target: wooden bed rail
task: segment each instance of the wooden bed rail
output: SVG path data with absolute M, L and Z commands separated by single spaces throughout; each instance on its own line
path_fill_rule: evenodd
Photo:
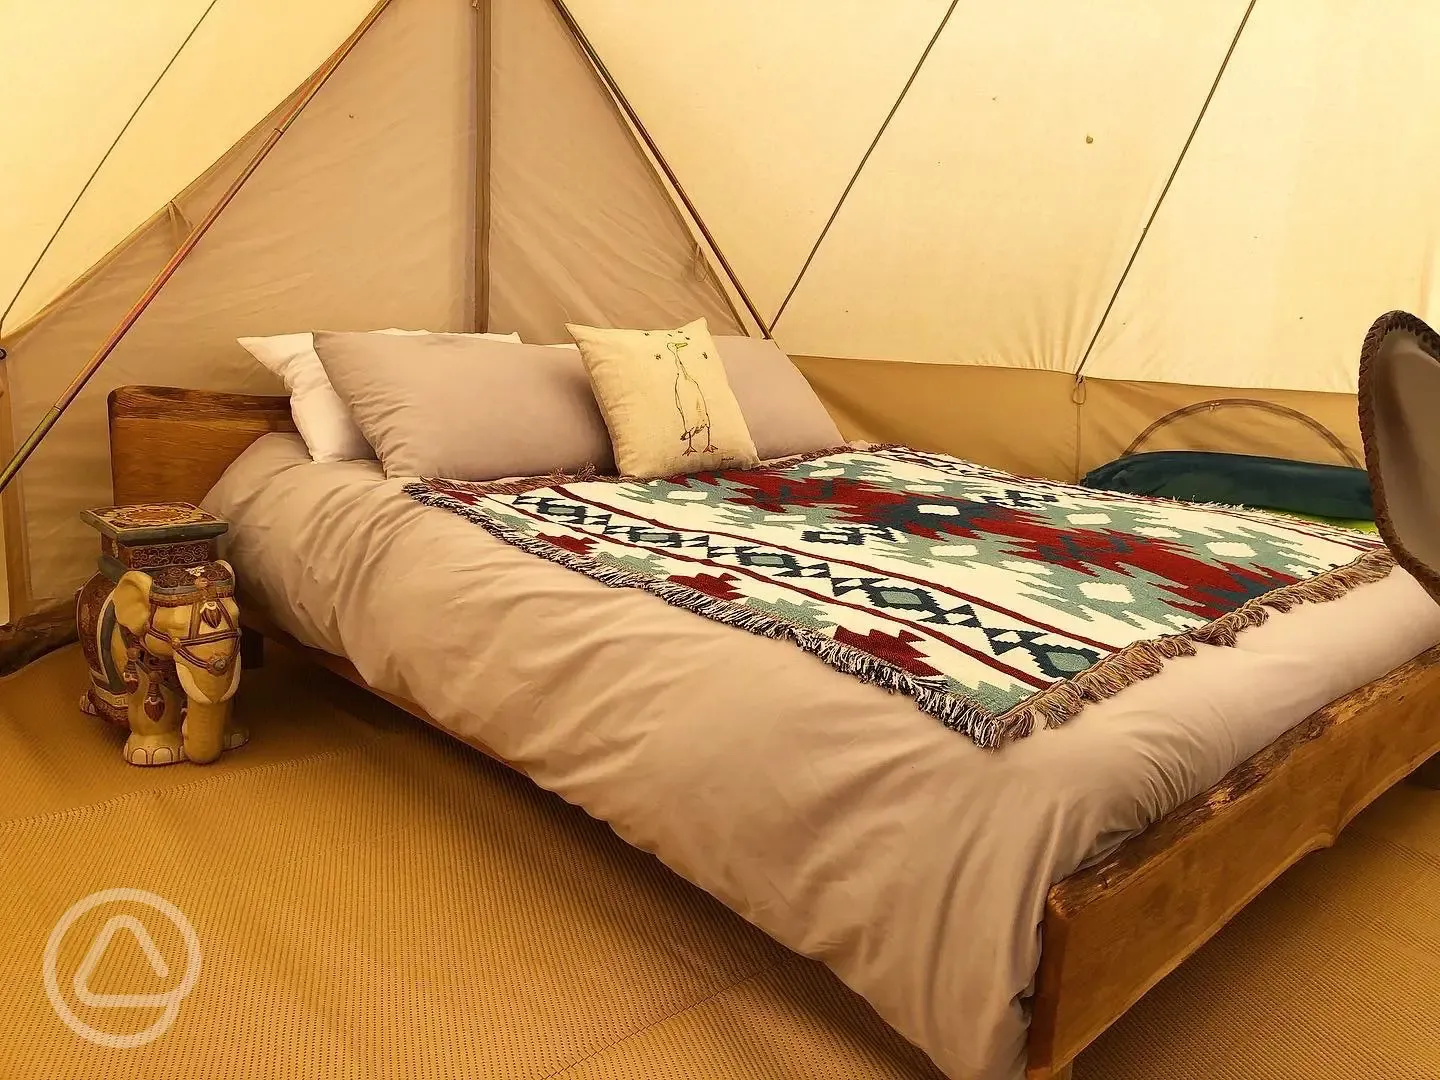
M 1030 1076 L 1041 1078 L 1069 1062 L 1151 988 L 1208 940 L 1264 888 L 1307 853 L 1332 845 L 1341 829 L 1374 800 L 1440 751 L 1440 647 L 1435 647 L 1387 675 L 1326 706 L 1225 776 L 1219 784 L 1178 808 L 1096 865 L 1057 883 L 1049 892 L 1029 1043 Z

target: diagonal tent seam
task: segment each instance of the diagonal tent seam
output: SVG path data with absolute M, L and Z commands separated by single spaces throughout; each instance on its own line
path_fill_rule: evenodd
M 199 223 L 195 225 L 139 298 L 110 332 L 101 346 L 74 377 L 60 396 L 0 470 L 0 495 L 4 494 L 23 466 L 88 382 L 100 368 L 254 173 L 270 152 L 392 1 L 377 0 L 377 4 L 353 32 L 307 80 L 294 104 L 278 122 L 247 163 Z
M 655 165 L 663 174 L 696 226 L 753 320 L 765 338 L 771 338 L 771 328 L 766 322 L 696 206 L 635 109 L 564 0 L 552 0 L 555 8 L 614 104 Z M 720 290 L 733 312 L 734 305 L 726 289 Z M 744 319 L 735 311 L 737 321 L 744 327 Z
M 1075 380 L 1078 386 L 1083 380 L 1083 370 L 1103 330 L 1163 204 L 1183 164 L 1236 49 L 1258 0 L 1249 0 L 1225 54 L 1177 158 L 1147 219 L 1075 370 Z
M 198 190 L 214 176 L 217 166 L 242 147 L 273 128 L 286 113 L 290 105 L 300 97 L 309 84 L 310 77 L 264 116 L 260 122 L 244 133 L 198 176 L 169 199 L 116 244 L 96 260 L 59 293 L 9 332 L 12 340 L 20 340 L 58 306 L 66 302 L 73 292 L 105 269 L 119 255 L 126 251 L 159 219 L 167 216 L 180 227 L 182 237 L 194 228 L 195 221 L 187 215 L 181 204 L 194 191 Z
M 4 336 L 4 324 L 20 297 L 94 182 L 134 122 L 220 0 L 211 0 L 124 122 L 84 182 L 24 276 L 0 315 L 0 336 Z
M 810 250 L 797 275 L 782 300 L 766 331 L 767 338 L 771 335 L 801 283 L 865 167 L 916 80 L 957 7 L 959 0 L 951 0 L 935 30 L 926 44 L 895 100 L 860 159 Z

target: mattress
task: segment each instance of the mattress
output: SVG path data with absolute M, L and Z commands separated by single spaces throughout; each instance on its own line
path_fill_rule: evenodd
M 231 466 L 204 504 L 232 524 L 225 546 L 246 594 L 300 641 L 348 658 L 372 687 L 412 700 L 455 735 L 484 745 L 661 860 L 788 946 L 824 962 L 956 1080 L 1011 1080 L 1023 1074 L 1026 1012 L 1040 951 L 1039 929 L 1048 888 L 1206 788 L 1321 705 L 1384 674 L 1440 640 L 1440 610 L 1402 570 L 1329 603 L 1302 605 L 1242 634 L 1234 648 L 1205 647 L 1058 727 L 990 754 L 919 711 L 911 700 L 844 675 L 791 645 L 706 620 L 635 589 L 614 589 L 507 545 L 452 514 L 415 503 L 372 462 L 313 464 L 298 437 L 275 433 L 258 440 Z

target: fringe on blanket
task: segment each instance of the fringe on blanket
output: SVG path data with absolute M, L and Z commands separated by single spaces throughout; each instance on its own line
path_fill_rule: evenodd
M 419 503 L 450 511 L 484 528 L 504 542 L 592 578 L 608 586 L 640 589 L 712 620 L 770 638 L 788 640 L 837 669 L 871 684 L 912 697 L 920 710 L 990 751 L 1033 733 L 1037 723 L 1052 728 L 1064 724 L 1089 704 L 1113 697 L 1131 685 L 1159 674 L 1167 660 L 1196 654 L 1195 644 L 1231 647 L 1243 630 L 1266 623 L 1272 612 L 1287 612 L 1299 604 L 1333 601 L 1357 587 L 1385 579 L 1396 564 L 1389 550 L 1383 547 L 1363 553 L 1352 562 L 1315 577 L 1271 590 L 1213 621 L 1183 633 L 1132 643 L 1081 673 L 1052 684 L 998 716 L 960 694 L 928 682 L 862 650 L 786 620 L 667 580 L 653 578 L 562 548 L 508 526 L 485 513 L 421 482 L 405 485 L 404 492 Z M 485 489 L 483 493 L 515 494 L 560 482 L 575 483 L 585 479 L 618 481 L 622 478 L 572 474 L 560 481 L 542 477 L 517 491 L 486 485 L 465 485 L 466 490 Z M 804 460 L 838 452 L 833 449 L 787 460 Z
M 1319 603 L 1337 599 L 1357 587 L 1385 579 L 1395 566 L 1394 558 L 1386 548 L 1365 552 L 1350 563 L 1306 580 L 1282 586 L 1253 599 L 1205 625 L 1178 634 L 1136 642 L 1103 659 L 1085 671 L 1048 687 L 1001 715 L 1001 742 L 1030 735 L 1038 721 L 1048 727 L 1056 727 L 1077 715 L 1086 704 L 1111 698 L 1131 685 L 1158 674 L 1167 660 L 1196 654 L 1195 644 L 1231 648 L 1243 630 L 1266 623 L 1272 612 L 1287 612 L 1302 603 Z

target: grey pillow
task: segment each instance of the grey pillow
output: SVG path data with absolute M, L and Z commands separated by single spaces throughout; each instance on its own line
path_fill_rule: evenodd
M 713 335 L 723 363 L 731 389 L 739 405 L 760 459 L 770 459 L 835 447 L 844 443 L 839 430 L 802 374 L 789 358 L 773 341 L 741 336 Z
M 600 472 L 614 472 L 614 461 L 608 433 L 582 364 L 575 352 L 452 334 L 406 337 L 363 333 L 315 332 L 314 348 L 335 390 L 374 449 L 388 477 L 423 475 L 477 481 L 575 471 L 592 464 Z

